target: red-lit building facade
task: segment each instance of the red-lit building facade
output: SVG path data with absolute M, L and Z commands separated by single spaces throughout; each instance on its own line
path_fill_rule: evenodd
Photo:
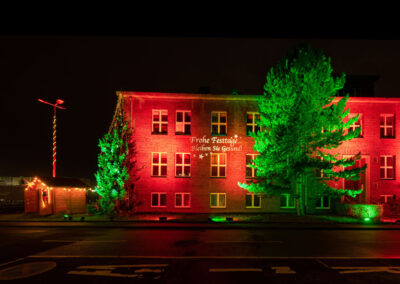
M 296 210 L 293 196 L 286 194 L 279 196 L 263 196 L 251 194 L 238 186 L 238 182 L 243 182 L 256 176 L 253 168 L 247 166 L 257 153 L 253 149 L 254 141 L 247 133 L 257 130 L 257 95 L 229 95 L 132 92 L 117 92 L 122 99 L 127 120 L 134 129 L 133 136 L 136 146 L 136 174 L 139 178 L 135 185 L 135 196 L 137 203 L 137 212 L 200 213 L 237 213 L 288 212 Z M 362 127 L 362 132 L 360 137 L 344 143 L 336 150 L 341 155 L 354 155 L 361 151 L 362 158 L 357 165 L 367 164 L 367 170 L 359 181 L 341 181 L 337 183 L 347 183 L 346 188 L 363 186 L 364 192 L 356 200 L 361 203 L 376 203 L 387 202 L 400 193 L 400 186 L 396 178 L 399 174 L 396 165 L 396 157 L 400 151 L 399 140 L 396 131 L 397 120 L 400 113 L 400 98 L 388 98 L 353 97 L 349 99 L 350 116 L 360 114 L 360 120 L 351 127 Z M 326 197 L 313 197 L 309 196 L 308 206 L 314 212 L 325 212 L 332 208 L 333 201 Z

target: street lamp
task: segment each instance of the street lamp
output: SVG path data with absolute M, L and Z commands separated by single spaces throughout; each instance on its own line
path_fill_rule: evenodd
M 60 105 L 64 103 L 64 101 L 58 98 L 55 104 L 52 104 L 43 100 L 39 99 L 38 100 L 39 102 L 47 104 L 53 106 L 54 113 L 53 116 L 53 143 L 52 154 L 53 158 L 52 162 L 53 168 L 53 178 L 57 177 L 56 176 L 56 110 L 57 108 L 66 110 L 64 109 L 67 109 L 58 105 Z

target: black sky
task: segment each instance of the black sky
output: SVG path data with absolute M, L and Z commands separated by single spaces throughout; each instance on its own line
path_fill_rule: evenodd
M 377 93 L 382 96 L 400 96 L 400 89 L 397 85 L 400 43 L 397 37 L 390 33 L 374 34 L 362 32 L 325 33 L 295 32 L 274 33 L 206 32 L 152 32 L 131 32 L 124 30 L 110 32 L 77 31 L 39 32 L 29 32 L 3 32 L 0 36 L 0 111 L 1 125 L 0 148 L 0 176 L 14 176 L 51 175 L 52 107 L 37 102 L 37 97 L 52 102 L 59 98 L 64 100 L 66 109 L 57 112 L 57 176 L 92 177 L 97 168 L 98 139 L 104 135 L 108 129 L 116 103 L 115 91 L 197 92 L 200 86 L 209 86 L 212 93 L 230 93 L 234 88 L 243 93 L 261 93 L 266 73 L 288 50 L 300 42 L 307 41 L 316 47 L 323 48 L 331 59 L 336 71 L 356 75 L 380 75 Z

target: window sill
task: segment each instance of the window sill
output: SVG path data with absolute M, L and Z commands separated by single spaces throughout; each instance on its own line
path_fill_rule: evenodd
M 388 140 L 395 139 L 395 137 L 380 137 L 380 139 L 382 139 L 386 140 L 387 139 Z
M 261 207 L 247 207 L 247 206 L 244 208 L 249 209 L 261 209 Z
M 175 178 L 189 178 L 192 176 L 175 176 Z
M 191 134 L 192 133 L 187 133 L 175 132 L 175 135 L 182 136 L 190 136 Z
M 150 177 L 155 178 L 167 178 L 167 176 L 153 176 L 153 175 Z
M 221 134 L 211 133 L 211 136 L 227 136 L 227 134 Z
M 218 177 L 210 176 L 210 178 L 215 179 L 222 179 L 226 178 L 226 176 L 224 177 Z
M 159 133 L 153 132 L 150 134 L 155 135 L 168 135 L 168 133 Z

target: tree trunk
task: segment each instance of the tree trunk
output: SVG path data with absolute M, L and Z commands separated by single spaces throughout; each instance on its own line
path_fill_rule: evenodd
M 306 211 L 305 200 L 305 195 L 306 187 L 305 176 L 306 175 L 302 174 L 297 178 L 296 187 L 296 192 L 298 197 L 297 200 L 297 215 L 300 216 L 305 216 Z

